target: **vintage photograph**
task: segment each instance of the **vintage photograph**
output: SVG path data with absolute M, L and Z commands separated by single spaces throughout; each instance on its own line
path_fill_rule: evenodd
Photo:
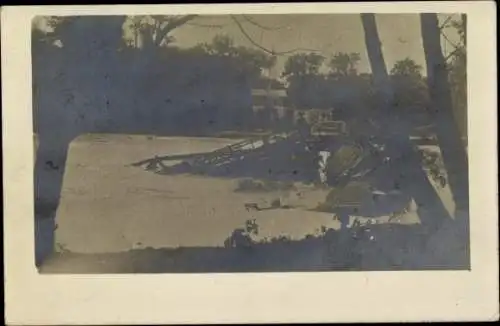
M 234 14 L 37 16 L 32 20 L 31 37 L 34 176 L 35 261 L 41 274 L 166 273 L 200 273 L 470 270 L 467 86 L 467 13 L 410 13 Z

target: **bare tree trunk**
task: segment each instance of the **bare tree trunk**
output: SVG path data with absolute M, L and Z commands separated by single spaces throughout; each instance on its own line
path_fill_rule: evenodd
M 466 14 L 462 14 L 461 17 L 463 25 L 464 33 L 464 46 L 467 46 L 467 30 L 468 32 L 467 23 L 467 16 Z
M 464 98 L 465 102 L 463 106 L 463 121 L 461 121 L 461 123 L 463 127 L 463 135 L 461 135 L 465 138 L 464 142 L 465 146 L 468 146 L 468 127 L 467 120 L 468 122 L 467 101 L 468 96 L 467 91 L 467 75 L 465 72 L 464 77 L 462 90 L 464 93 Z M 463 36 L 464 50 L 466 54 L 467 52 L 467 34 L 468 30 L 467 25 L 467 17 L 466 13 L 461 15 L 463 27 Z M 465 58 L 466 61 L 465 66 L 467 66 L 467 55 Z
M 468 161 L 466 152 L 462 142 L 458 126 L 454 118 L 452 100 L 446 64 L 441 48 L 441 37 L 438 22 L 437 14 L 427 14 L 421 14 L 421 28 L 423 43 L 427 66 L 427 81 L 436 122 L 438 141 L 448 175 L 449 185 L 452 192 L 456 210 L 467 214 L 469 209 L 468 190 Z
M 382 47 L 378 33 L 374 14 L 361 14 L 362 23 L 364 29 L 365 41 L 372 71 L 372 75 L 374 82 L 376 91 L 382 95 L 385 102 L 390 103 L 393 97 L 393 92 L 390 81 L 382 51 Z
M 398 112 L 393 112 L 392 103 L 394 94 L 385 63 L 379 38 L 374 14 L 361 14 L 361 18 L 365 36 L 365 41 L 371 66 L 375 90 L 380 96 L 381 104 L 379 120 L 387 142 L 387 147 L 392 158 L 399 158 L 403 161 L 397 166 L 401 167 L 400 171 L 394 171 L 394 179 L 398 181 L 402 190 L 407 192 L 416 202 L 418 213 L 421 223 L 432 231 L 436 230 L 449 215 L 434 188 L 430 183 L 427 176 L 421 165 L 421 157 L 412 144 L 409 137 L 409 129 L 404 120 L 398 119 Z

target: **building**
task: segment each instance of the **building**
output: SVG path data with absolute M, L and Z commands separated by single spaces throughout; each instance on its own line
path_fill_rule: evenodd
M 279 110 L 284 108 L 286 103 L 287 93 L 285 89 L 252 89 L 252 95 L 253 107 L 254 111 L 262 110 L 266 108 L 271 108 Z

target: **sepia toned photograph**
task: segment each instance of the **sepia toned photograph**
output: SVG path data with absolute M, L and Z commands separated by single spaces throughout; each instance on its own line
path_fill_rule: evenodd
M 33 18 L 31 34 L 35 171 L 35 212 L 37 265 L 42 273 L 175 273 L 398 270 L 464 270 L 469 269 L 467 123 L 467 14 L 353 14 L 79 16 L 45 16 Z
M 4 255 L 7 323 L 12 325 L 361 322 L 498 320 L 498 223 L 496 137 L 496 40 L 493 2 L 451 2 L 271 4 L 140 5 L 2 7 L 2 129 L 4 189 Z

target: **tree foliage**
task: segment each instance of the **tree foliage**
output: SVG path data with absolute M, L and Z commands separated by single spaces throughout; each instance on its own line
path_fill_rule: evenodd
M 242 46 L 235 46 L 233 41 L 230 37 L 220 34 L 214 37 L 211 43 L 206 43 L 199 46 L 199 50 L 211 56 L 215 56 L 221 58 L 226 58 L 228 63 L 232 63 L 235 68 L 236 66 L 240 73 L 244 74 L 253 81 L 261 77 L 264 71 L 271 69 L 276 64 L 276 58 L 256 49 Z
M 460 40 L 450 59 L 448 64 L 449 70 L 449 78 L 453 102 L 453 106 L 456 118 L 461 134 L 465 141 L 467 141 L 467 62 L 466 39 L 466 29 L 464 17 L 462 17 L 462 20 L 452 20 L 450 24 L 452 29 L 455 29 L 459 36 Z
M 301 77 L 311 75 L 317 75 L 325 59 L 324 57 L 315 53 L 301 53 L 290 56 L 287 60 L 285 64 L 283 74 L 282 72 L 282 77 L 288 79 L 296 77 Z
M 303 109 L 315 108 L 322 109 L 329 109 L 340 106 L 345 107 L 360 106 L 359 102 L 364 96 L 368 94 L 370 79 L 365 76 L 358 75 L 357 68 L 360 58 L 359 53 L 349 53 L 337 52 L 326 65 L 330 69 L 322 69 L 325 62 L 326 58 L 315 53 L 301 53 L 289 57 L 285 63 L 284 70 L 282 75 L 288 83 L 288 94 L 290 102 L 293 106 Z
M 324 57 L 315 53 L 299 53 L 289 57 L 285 63 L 282 76 L 286 81 L 288 85 L 287 94 L 288 94 L 290 103 L 295 107 L 304 108 L 317 107 L 322 98 L 321 93 L 324 86 L 323 77 L 320 73 L 320 69 L 325 59 Z
M 422 75 L 423 66 L 419 65 L 413 60 L 407 57 L 407 58 L 397 61 L 391 70 L 391 76 L 394 92 L 394 101 L 399 111 L 406 110 L 413 110 L 418 109 L 420 114 L 424 114 L 425 110 L 428 106 L 429 99 L 427 86 Z
M 167 117 L 172 113 L 177 116 L 190 107 L 218 107 L 222 105 L 215 97 L 229 98 L 233 87 L 239 87 L 240 94 L 244 88 L 284 88 L 280 82 L 264 75 L 276 64 L 277 57 L 254 47 L 237 46 L 229 36 L 222 34 L 216 35 L 211 41 L 188 48 L 176 47 L 173 31 L 195 19 L 196 15 L 178 16 L 153 15 L 149 16 L 77 17 L 52 17 L 47 19 L 48 31 L 33 30 L 32 40 L 36 87 L 55 89 L 54 79 L 57 74 L 65 77 L 57 94 L 44 96 L 49 103 L 54 101 L 49 99 L 61 98 L 65 108 L 70 108 L 75 99 L 84 99 L 75 115 L 80 115 L 91 107 L 106 111 L 114 115 L 113 122 L 118 125 L 122 115 L 124 120 L 131 119 L 123 112 L 135 112 L 128 114 L 149 121 L 156 115 L 155 123 L 168 125 L 173 120 Z M 332 108 L 371 107 L 374 87 L 372 74 L 358 74 L 359 53 L 338 52 L 328 57 L 312 52 L 300 52 L 287 57 L 281 77 L 287 84 L 288 104 L 298 108 Z M 408 57 L 395 64 L 390 73 L 396 94 L 395 98 L 400 110 L 426 106 L 428 96 L 425 84 L 422 79 L 422 68 Z M 465 83 L 465 51 L 458 49 L 450 61 L 450 79 L 453 89 L 456 106 L 464 105 Z M 465 39 L 464 29 L 459 21 L 452 21 L 450 25 Z M 128 26 L 132 32 L 130 43 L 124 36 L 124 26 Z M 79 89 L 76 93 L 68 88 Z M 187 92 L 192 95 L 182 97 Z
M 342 76 L 357 75 L 358 71 L 357 72 L 357 67 L 361 58 L 359 53 L 347 53 L 339 52 L 334 55 L 330 60 L 328 64 L 331 74 L 337 76 Z
M 251 109 L 250 88 L 276 82 L 263 77 L 264 73 L 275 64 L 276 58 L 259 50 L 235 45 L 231 38 L 219 34 L 209 43 L 187 48 L 176 47 L 170 32 L 191 20 L 195 16 L 135 16 L 130 19 L 124 16 L 89 16 L 81 17 L 50 18 L 50 30 L 44 32 L 35 28 L 33 34 L 34 87 L 36 91 L 35 106 L 41 111 L 62 109 L 57 115 L 74 121 L 73 133 L 105 129 L 109 130 L 137 128 L 152 131 L 169 130 L 173 132 L 184 124 L 195 126 L 198 122 L 212 128 L 231 128 L 231 124 L 246 120 Z M 124 37 L 124 26 L 127 20 L 137 32 L 130 44 Z
M 134 34 L 133 43 L 135 47 L 141 47 L 145 49 L 149 49 L 163 46 L 167 46 L 175 41 L 175 39 L 170 33 L 179 27 L 196 18 L 196 15 L 146 15 L 140 16 L 132 16 L 130 19 L 130 26 Z
M 396 76 L 400 76 L 420 78 L 422 77 L 422 72 L 423 66 L 419 65 L 413 60 L 408 57 L 404 59 L 397 62 L 396 62 L 391 71 L 391 75 Z

